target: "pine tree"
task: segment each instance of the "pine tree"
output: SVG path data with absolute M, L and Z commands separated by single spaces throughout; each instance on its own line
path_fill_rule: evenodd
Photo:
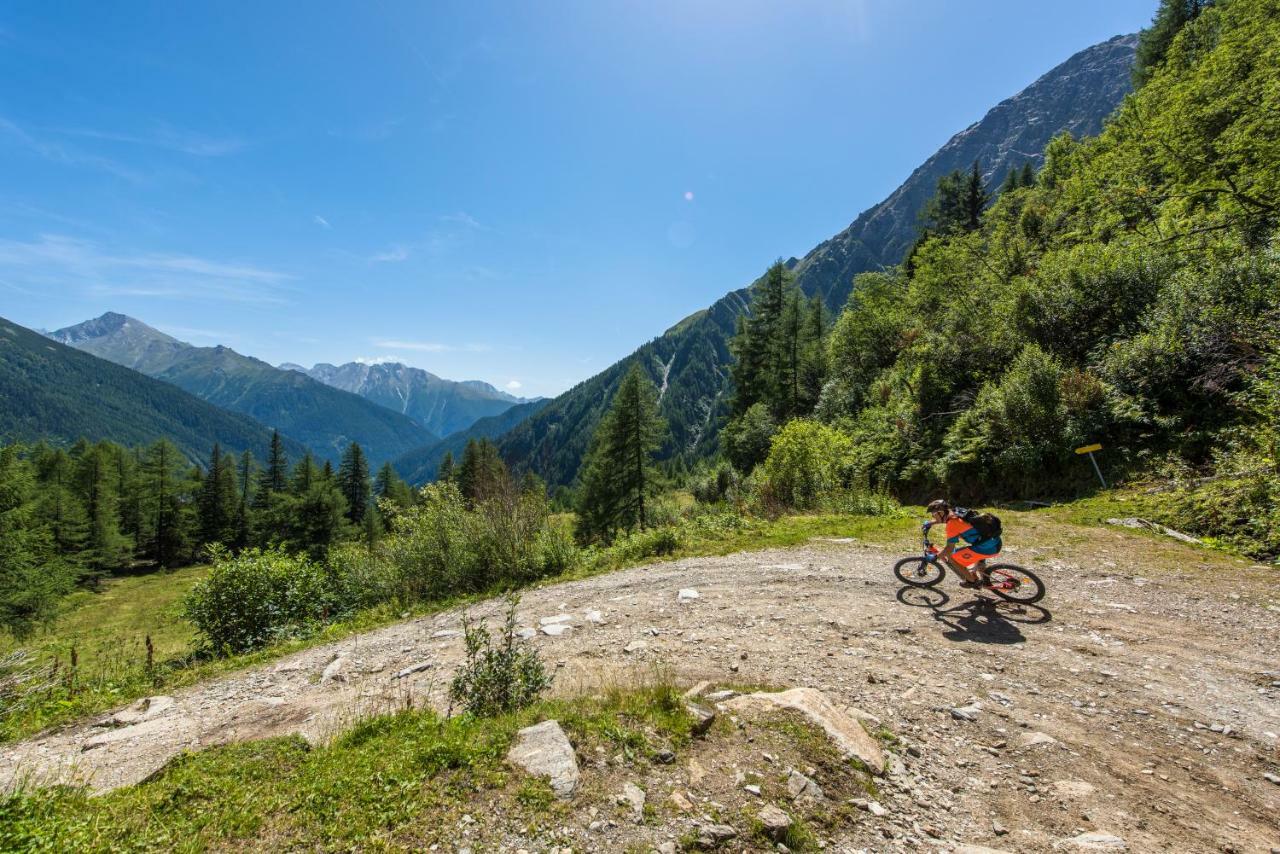
M 289 488 L 289 474 L 287 457 L 280 434 L 277 429 L 272 436 L 266 469 L 260 481 L 255 503 L 260 507 L 267 506 L 269 496 L 286 492 Z
M 95 578 L 121 567 L 127 561 L 128 544 L 120 531 L 118 509 L 118 491 L 113 479 L 115 472 L 111 447 L 105 442 L 83 448 L 77 467 L 78 488 L 88 519 L 88 534 L 85 545 L 86 565 Z
M 360 524 L 364 519 L 370 503 L 371 488 L 370 484 L 368 462 L 358 443 L 352 442 L 343 454 L 337 478 L 338 485 L 345 499 L 347 507 L 346 513 L 348 520 L 354 524 Z
M 1021 169 L 1019 182 L 1021 187 L 1034 187 L 1036 184 L 1036 171 L 1034 165 L 1031 161 L 1027 161 L 1023 165 Z
M 981 226 L 981 217 L 991 199 L 990 194 L 986 190 L 979 161 L 975 160 L 965 182 L 963 199 L 964 221 L 964 229 L 971 232 L 978 230 Z
M 41 526 L 36 513 L 34 474 L 17 445 L 0 447 L 0 627 L 23 640 L 40 624 L 56 616 L 59 599 L 70 591 L 75 581 L 75 571 L 56 556 L 47 530 Z
M 778 372 L 774 382 L 775 396 L 773 409 L 780 421 L 786 421 L 801 414 L 802 385 L 805 320 L 803 300 L 797 288 L 792 287 L 787 290 L 784 297 L 784 307 L 778 326 Z
M 1163 64 L 1171 44 L 1180 31 L 1210 5 L 1210 0 L 1162 0 L 1151 25 L 1140 33 L 1132 75 L 1135 88 L 1141 88 L 1152 76 L 1158 67 Z
M 457 469 L 456 480 L 460 491 L 467 500 L 474 505 L 499 495 L 509 487 L 509 473 L 493 442 L 486 438 L 469 440 L 464 450 L 462 460 Z
M 68 560 L 78 564 L 81 560 L 88 534 L 88 517 L 83 504 L 76 492 L 72 460 L 64 450 L 44 447 L 36 452 L 35 464 L 40 494 L 38 512 L 47 525 L 54 550 Z
M 818 403 L 827 374 L 826 335 L 828 322 L 825 304 L 820 295 L 815 295 L 809 301 L 802 331 L 801 354 L 801 395 L 799 401 L 799 414 L 806 415 L 811 413 Z
M 387 517 L 392 508 L 405 509 L 411 506 L 413 502 L 413 494 L 409 487 L 397 474 L 389 461 L 381 467 L 375 480 L 373 489 L 379 514 L 384 525 L 390 521 Z
M 451 482 L 455 476 L 455 467 L 453 453 L 449 450 L 442 459 L 437 471 L 436 482 L 443 483 Z
M 617 390 L 610 408 L 596 429 L 586 464 L 579 505 L 579 533 L 585 539 L 602 538 L 608 541 L 616 531 L 646 526 L 648 521 L 648 499 L 655 486 L 653 455 L 661 443 L 665 425 L 658 411 L 656 389 L 637 363 L 633 365 Z
M 171 568 L 183 562 L 189 550 L 187 513 L 182 486 L 177 479 L 182 459 L 178 450 L 169 440 L 162 439 L 149 447 L 144 461 L 143 474 L 146 495 L 144 511 L 147 520 L 148 544 L 145 553 L 161 567 Z
M 238 551 L 248 547 L 252 538 L 253 523 L 252 516 L 258 468 L 252 452 L 246 449 L 241 456 L 237 472 L 237 484 L 238 490 L 235 528 L 233 547 Z
M 303 459 L 295 466 L 289 489 L 294 496 L 301 496 L 309 492 L 319 475 L 312 456 L 309 451 L 304 454 Z
M 203 477 L 198 502 L 198 512 L 200 539 L 201 543 L 231 543 L 234 538 L 237 502 L 237 492 L 234 459 L 229 455 L 224 455 L 216 442 L 211 453 L 209 465 Z
M 749 316 L 739 316 L 737 330 L 729 346 L 735 359 L 730 371 L 734 389 L 731 410 L 733 416 L 741 415 L 756 402 L 768 401 L 772 408 L 778 403 L 782 382 L 782 350 L 779 332 L 790 289 L 794 288 L 793 278 L 782 261 L 778 259 L 766 272 L 765 276 L 753 288 Z

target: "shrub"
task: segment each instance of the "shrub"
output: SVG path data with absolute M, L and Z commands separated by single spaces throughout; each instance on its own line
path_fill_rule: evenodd
M 854 487 L 853 444 L 849 436 L 835 428 L 812 420 L 798 419 L 790 422 L 773 438 L 758 485 L 762 500 L 797 509 L 814 509 L 827 500 Z
M 197 628 L 212 648 L 220 652 L 238 653 L 250 650 L 286 635 L 302 632 L 346 609 L 339 595 L 340 587 L 330 573 L 304 556 L 291 555 L 283 551 L 250 549 L 233 557 L 220 549 L 212 551 L 213 567 L 210 575 L 191 590 L 184 603 L 184 614 Z
M 490 717 L 518 710 L 532 704 L 550 685 L 552 681 L 535 649 L 517 636 L 516 609 L 520 598 L 513 595 L 507 598 L 507 609 L 501 633 L 496 642 L 487 628 L 464 617 L 465 660 L 455 673 L 449 688 L 451 707 L 457 703 L 465 712 L 478 717 Z

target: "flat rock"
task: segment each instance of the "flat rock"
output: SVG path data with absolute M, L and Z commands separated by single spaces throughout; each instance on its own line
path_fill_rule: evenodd
M 687 813 L 693 811 L 694 806 L 687 796 L 677 790 L 672 792 L 669 797 L 669 801 L 678 811 Z
M 765 834 L 773 841 L 781 841 L 792 825 L 792 820 L 785 812 L 775 805 L 769 804 L 762 808 L 757 815 Z
M 965 706 L 951 708 L 950 713 L 953 719 L 970 722 L 974 722 L 977 720 L 982 708 L 981 704 L 976 702 Z
M 462 635 L 461 630 L 451 629 L 445 629 L 434 632 L 431 636 L 432 639 L 445 639 L 457 637 Z
M 392 678 L 397 680 L 405 678 L 416 673 L 424 671 L 434 666 L 433 661 L 422 661 L 406 667 L 398 671 Z
M 344 657 L 339 656 L 329 663 L 323 670 L 320 681 L 321 685 L 337 682 L 345 682 L 346 678 L 342 671 L 344 669 L 346 661 Z
M 628 654 L 631 654 L 644 651 L 648 648 L 648 644 L 645 641 L 635 640 L 630 642 L 625 646 L 623 651 Z
M 714 847 L 737 837 L 738 833 L 732 826 L 721 824 L 706 824 L 699 829 L 699 842 L 705 847 Z
M 1094 786 L 1084 781 L 1072 780 L 1060 780 L 1053 783 L 1054 789 L 1060 796 L 1070 798 L 1085 798 L 1094 793 Z
M 787 778 L 787 791 L 792 800 L 801 801 L 820 801 L 825 798 L 825 794 L 817 782 L 799 771 L 792 769 Z
M 514 744 L 507 754 L 507 761 L 530 775 L 547 778 L 554 793 L 561 799 L 571 799 L 579 784 L 580 775 L 575 753 L 567 737 L 557 721 L 547 720 L 519 731 Z
M 646 799 L 646 793 L 632 782 L 627 782 L 624 786 L 617 799 L 619 803 L 630 808 L 631 818 L 635 823 L 639 824 L 643 822 Z
M 953 854 L 1013 854 L 1003 849 L 995 849 L 980 845 L 962 844 L 951 849 Z
M 174 701 L 172 697 L 165 695 L 160 695 L 141 699 L 111 716 L 108 724 L 115 727 L 128 727 L 160 716 L 170 711 L 174 706 Z
M 589 623 L 599 625 L 605 622 L 602 612 L 598 610 L 589 610 L 585 612 L 584 619 Z
M 737 711 L 793 710 L 800 713 L 825 732 L 828 737 L 845 756 L 859 760 L 874 774 L 883 775 L 885 767 L 885 756 L 880 746 L 863 728 L 859 722 L 834 704 L 823 692 L 813 688 L 803 687 L 780 692 L 760 692 L 741 696 L 725 701 L 724 707 Z
M 697 736 L 703 736 L 716 721 L 716 713 L 701 704 L 686 699 L 683 707 L 693 720 L 691 728 L 692 733 Z
M 572 630 L 572 626 L 566 623 L 554 623 L 541 626 L 542 633 L 548 636 L 558 637 Z
M 682 602 L 696 600 L 700 598 L 700 593 L 695 589 L 689 588 L 679 590 L 677 597 L 678 601 Z
M 1122 838 L 1103 832 L 1089 832 L 1055 843 L 1054 848 L 1061 850 L 1096 851 L 1120 851 L 1128 849 L 1128 845 Z
M 1054 745 L 1059 744 L 1057 740 L 1045 733 L 1037 731 L 1023 734 L 1018 738 L 1018 746 L 1022 748 L 1030 748 L 1048 745 Z

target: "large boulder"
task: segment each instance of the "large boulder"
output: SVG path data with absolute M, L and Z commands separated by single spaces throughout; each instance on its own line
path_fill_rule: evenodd
M 574 750 L 558 721 L 549 720 L 520 730 L 513 745 L 507 755 L 507 761 L 531 775 L 547 778 L 554 793 L 561 799 L 571 799 L 579 784 L 580 774 Z
M 739 696 L 725 701 L 722 705 L 727 709 L 739 712 L 766 712 L 778 710 L 790 710 L 798 712 L 824 731 L 833 744 L 848 758 L 856 759 L 874 774 L 883 775 L 885 767 L 885 756 L 879 744 L 870 736 L 856 719 L 838 707 L 821 691 L 811 688 L 794 688 L 783 692 L 761 692 Z

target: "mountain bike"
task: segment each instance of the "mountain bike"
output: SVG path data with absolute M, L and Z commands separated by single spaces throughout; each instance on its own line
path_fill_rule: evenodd
M 1039 601 L 1046 595 L 1046 588 L 1037 575 L 1022 567 L 1007 563 L 998 563 L 986 567 L 986 580 L 980 589 L 989 591 L 1008 601 L 1023 604 L 1031 604 Z M 940 550 L 929 541 L 929 524 L 923 525 L 923 555 L 905 558 L 895 564 L 894 573 L 901 582 L 915 587 L 928 588 L 937 585 L 946 577 L 947 564 L 937 556 Z

